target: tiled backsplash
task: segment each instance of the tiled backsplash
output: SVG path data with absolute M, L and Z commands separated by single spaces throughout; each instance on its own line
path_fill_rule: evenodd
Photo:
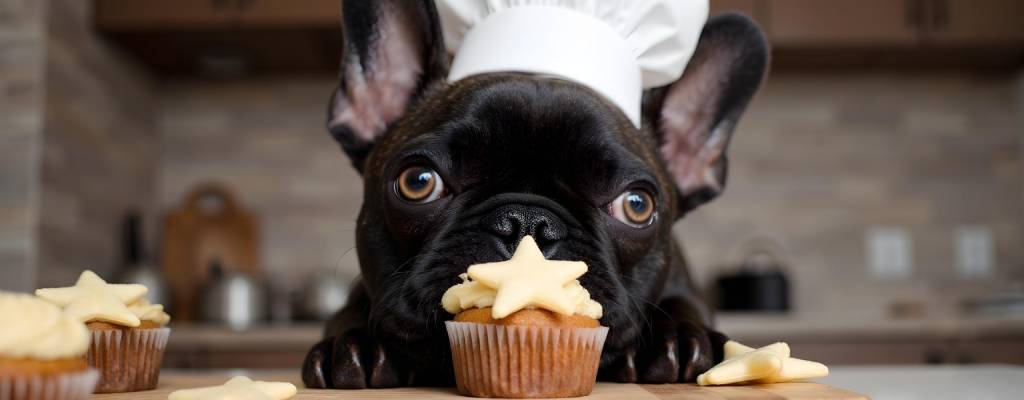
M 892 300 L 926 303 L 924 313 L 946 313 L 961 296 L 1024 279 L 1024 167 L 1021 150 L 1024 143 L 1024 127 L 1020 119 L 1018 78 L 1011 75 L 951 74 L 779 74 L 773 75 L 742 121 L 730 151 L 730 181 L 724 196 L 678 225 L 700 281 L 710 281 L 718 268 L 734 263 L 738 246 L 748 237 L 767 236 L 779 241 L 787 251 L 797 310 L 806 313 L 881 314 Z M 901 228 L 910 234 L 912 275 L 905 279 L 879 280 L 869 276 L 864 244 L 868 230 L 876 226 Z M 955 270 L 954 231 L 963 226 L 979 226 L 991 232 L 995 252 L 992 277 L 963 280 Z
M 135 64 L 92 33 L 90 2 L 75 0 L 0 0 L 0 111 L 0 233 L 0 289 L 29 290 L 38 287 L 72 283 L 82 268 L 92 268 L 109 278 L 120 261 L 119 219 L 130 209 L 154 217 L 159 136 L 156 127 L 157 104 L 152 80 Z
M 353 246 L 355 221 L 362 198 L 361 180 L 324 127 L 326 103 L 334 84 L 330 78 L 263 83 L 244 83 L 220 85 L 197 83 L 164 85 L 164 105 L 160 124 L 162 135 L 160 162 L 160 208 L 165 211 L 180 206 L 185 196 L 195 185 L 209 181 L 223 183 L 236 194 L 243 206 L 259 216 L 263 268 L 297 278 L 326 269 L 338 268 L 342 275 L 351 278 L 357 274 L 357 261 Z
M 49 0 L 46 75 L 46 103 L 41 161 L 40 211 L 38 225 L 38 286 L 66 285 L 74 281 L 82 268 L 91 268 L 110 279 L 121 261 L 120 221 L 126 211 L 135 210 L 152 217 L 156 215 L 155 200 L 159 135 L 156 129 L 157 104 L 152 80 L 139 67 L 91 33 L 90 2 L 75 0 Z
M 962 73 L 906 74 L 869 73 L 774 74 L 745 115 L 732 146 L 729 185 L 723 197 L 692 214 L 676 227 L 692 262 L 695 276 L 704 286 L 739 257 L 739 247 L 749 238 L 767 236 L 781 243 L 795 288 L 795 308 L 802 313 L 881 314 L 892 300 L 925 302 L 926 313 L 946 312 L 958 297 L 1024 277 L 1024 171 L 1017 76 Z M 360 180 L 323 127 L 325 104 L 335 82 L 328 77 L 271 82 L 214 84 L 198 83 L 165 85 L 161 128 L 160 209 L 176 206 L 190 186 L 208 180 L 222 181 L 236 190 L 243 202 L 262 217 L 264 267 L 300 276 L 322 268 L 337 268 L 353 276 L 357 266 L 352 247 L 354 221 L 361 201 Z M 898 226 L 909 233 L 912 245 L 912 276 L 906 279 L 883 282 L 870 277 L 865 266 L 865 234 L 874 226 Z M 960 226 L 981 226 L 990 231 L 994 240 L 996 269 L 992 277 L 966 281 L 957 277 L 953 260 L 954 232 Z
M 18 0 L 0 0 L 0 270 L 0 290 L 26 290 L 34 284 L 35 232 L 37 208 L 38 155 L 42 134 L 44 100 L 45 20 L 46 9 L 42 2 Z

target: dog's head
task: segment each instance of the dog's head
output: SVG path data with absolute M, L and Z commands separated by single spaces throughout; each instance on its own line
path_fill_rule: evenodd
M 620 110 L 586 87 L 568 81 L 516 73 L 485 74 L 447 83 L 448 58 L 432 2 L 344 2 L 345 47 L 340 84 L 331 101 L 328 127 L 364 178 L 364 202 L 357 226 L 357 246 L 364 282 L 374 300 L 370 318 L 376 335 L 402 343 L 426 345 L 443 336 L 443 321 L 448 318 L 439 305 L 442 294 L 470 264 L 507 259 L 523 235 L 533 235 L 548 258 L 585 261 L 590 268 L 580 281 L 605 308 L 602 324 L 610 327 L 609 346 L 623 346 L 638 335 L 644 306 L 657 298 L 664 285 L 672 245 L 671 225 L 688 211 L 718 195 L 724 189 L 727 166 L 726 151 L 736 120 L 761 82 L 766 66 L 766 44 L 759 30 L 748 19 L 734 15 L 712 18 L 706 25 L 694 55 L 679 81 L 644 93 L 642 129 L 636 128 Z

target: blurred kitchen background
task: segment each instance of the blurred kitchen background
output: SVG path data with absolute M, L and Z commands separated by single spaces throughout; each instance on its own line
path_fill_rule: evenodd
M 324 314 L 343 303 L 349 282 L 358 275 L 353 228 L 362 197 L 360 179 L 324 128 L 325 108 L 335 80 L 341 42 L 338 0 L 0 0 L 0 290 L 70 285 L 85 267 L 111 279 L 147 281 L 175 317 L 166 363 L 175 367 L 297 367 L 307 348 L 318 339 Z M 711 0 L 713 13 L 735 10 L 757 19 L 774 45 L 772 72 L 743 118 L 732 146 L 728 188 L 722 197 L 689 216 L 675 228 L 688 253 L 695 278 L 720 308 L 719 327 L 734 338 L 756 344 L 785 339 L 805 357 L 832 364 L 1024 362 L 1024 23 L 1024 1 L 1003 0 Z

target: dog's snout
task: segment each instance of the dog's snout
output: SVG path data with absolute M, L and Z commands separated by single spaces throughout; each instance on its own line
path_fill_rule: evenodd
M 512 204 L 499 207 L 481 220 L 482 227 L 501 239 L 509 250 L 513 250 L 524 236 L 529 235 L 534 237 L 538 244 L 545 253 L 556 243 L 566 237 L 567 231 L 565 223 L 552 212 L 542 207 L 517 204 Z

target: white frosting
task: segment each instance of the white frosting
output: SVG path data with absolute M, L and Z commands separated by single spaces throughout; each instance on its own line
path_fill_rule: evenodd
M 168 324 L 170 320 L 170 316 L 164 311 L 164 306 L 159 304 L 151 304 L 148 299 L 144 297 L 128 305 L 128 309 L 137 317 L 142 321 L 147 321 L 155 323 L 162 326 Z
M 0 356 L 14 358 L 23 358 L 46 361 L 82 357 L 88 349 L 90 337 L 87 329 L 83 323 L 64 314 L 58 307 L 30 295 L 5 292 L 0 292 L 0 314 L 4 318 L 3 327 L 0 331 Z
M 467 309 L 493 307 L 497 290 L 484 285 L 479 282 L 470 280 L 467 273 L 458 275 L 464 282 L 453 286 L 446 291 L 442 298 L 442 306 L 449 313 L 456 314 Z M 562 289 L 571 300 L 573 307 L 573 314 L 598 319 L 602 318 L 603 310 L 601 305 L 590 298 L 589 291 L 582 287 L 577 279 L 569 284 L 564 285 Z M 537 307 L 529 306 L 523 308 L 533 309 Z

